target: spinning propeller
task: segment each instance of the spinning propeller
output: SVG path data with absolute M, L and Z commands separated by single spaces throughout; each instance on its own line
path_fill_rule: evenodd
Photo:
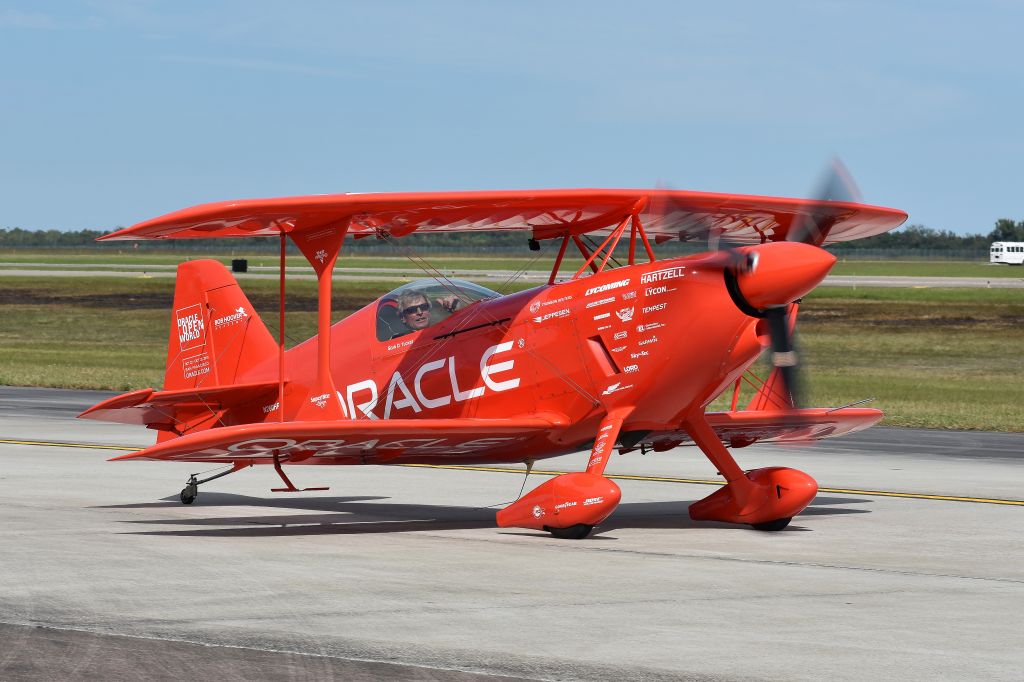
M 803 205 L 793 216 L 791 222 L 775 227 L 776 234 L 783 230 L 783 239 L 770 251 L 771 259 L 747 247 L 728 244 L 722 236 L 730 222 L 723 225 L 723 217 L 690 211 L 667 197 L 652 205 L 651 210 L 657 220 L 671 220 L 674 212 L 690 216 L 680 230 L 680 240 L 706 240 L 709 250 L 714 251 L 723 271 L 730 297 L 740 310 L 750 316 L 765 319 L 770 339 L 772 364 L 783 384 L 777 391 L 787 397 L 791 406 L 798 409 L 803 403 L 802 384 L 794 338 L 794 303 L 809 290 L 805 283 L 820 281 L 835 262 L 834 256 L 820 248 L 837 221 L 848 210 L 841 203 L 860 202 L 860 195 L 848 171 L 838 159 L 834 159 L 825 171 L 812 200 Z M 825 202 L 839 202 L 835 205 L 821 204 Z M 783 244 L 788 246 L 784 249 L 777 248 Z

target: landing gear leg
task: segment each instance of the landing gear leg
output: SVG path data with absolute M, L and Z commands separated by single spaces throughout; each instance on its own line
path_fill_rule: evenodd
M 233 473 L 241 469 L 252 465 L 251 462 L 247 463 L 235 462 L 230 469 L 201 480 L 197 479 L 197 474 L 190 475 L 187 484 L 181 491 L 179 497 L 182 504 L 188 505 L 193 503 L 197 498 L 199 485 Z

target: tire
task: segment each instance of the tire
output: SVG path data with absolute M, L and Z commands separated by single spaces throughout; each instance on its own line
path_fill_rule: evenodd
M 577 540 L 582 539 L 588 536 L 595 526 L 584 524 L 577 524 L 566 528 L 556 528 L 545 526 L 545 530 L 552 534 L 555 537 L 561 539 L 572 539 Z
M 182 504 L 188 505 L 193 503 L 196 498 L 196 493 L 190 493 L 187 488 L 183 488 L 180 494 L 180 500 Z
M 771 532 L 783 530 L 790 524 L 792 517 L 787 517 L 766 522 L 751 524 L 754 529 L 761 531 L 766 531 Z

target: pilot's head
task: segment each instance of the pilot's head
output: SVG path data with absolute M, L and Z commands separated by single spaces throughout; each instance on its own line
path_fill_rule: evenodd
M 424 294 L 417 292 L 405 292 L 398 299 L 399 316 L 402 321 L 410 330 L 417 331 L 426 328 L 430 323 L 430 303 Z

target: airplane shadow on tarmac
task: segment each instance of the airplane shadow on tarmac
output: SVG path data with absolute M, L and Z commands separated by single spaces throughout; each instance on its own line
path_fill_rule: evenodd
M 196 537 L 269 537 L 338 534 L 378 534 L 383 533 L 496 528 L 494 507 L 464 507 L 435 505 L 383 503 L 388 497 L 374 496 L 287 498 L 260 498 L 234 494 L 205 492 L 195 506 L 184 507 L 172 496 L 159 502 L 104 506 L 100 509 L 166 509 L 211 510 L 209 515 L 154 519 L 131 520 L 124 523 L 158 527 L 175 526 L 180 528 L 125 532 L 131 534 Z M 718 528 L 736 530 L 750 530 L 747 526 L 725 523 L 690 520 L 688 513 L 689 501 L 622 503 L 608 520 L 594 531 L 596 537 L 614 530 L 635 528 L 676 529 Z M 845 497 L 818 497 L 800 516 L 825 516 L 871 512 L 867 509 L 847 508 L 838 505 L 866 504 L 870 499 Z M 264 515 L 237 515 L 239 507 L 287 510 L 287 513 Z M 545 533 L 516 529 L 504 529 L 501 534 L 549 536 Z M 800 526 L 798 517 L 784 532 L 811 530 Z M 235 514 L 215 515 L 218 507 L 232 507 Z

